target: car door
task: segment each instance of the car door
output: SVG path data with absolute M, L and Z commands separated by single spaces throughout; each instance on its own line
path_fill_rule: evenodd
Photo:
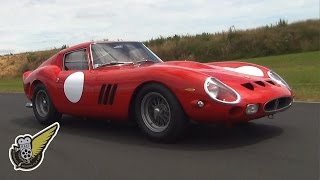
M 86 115 L 93 93 L 92 83 L 94 83 L 95 77 L 90 71 L 89 64 L 89 54 L 87 48 L 82 48 L 67 52 L 63 56 L 63 65 L 62 70 L 59 74 L 57 80 L 57 85 L 60 97 L 62 101 L 60 105 L 62 113 L 70 114 L 75 115 Z

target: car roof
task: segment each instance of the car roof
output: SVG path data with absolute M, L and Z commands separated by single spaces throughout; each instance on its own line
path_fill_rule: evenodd
M 90 42 L 86 42 L 71 46 L 67 48 L 60 51 L 59 53 L 63 53 L 78 49 L 84 48 L 90 46 L 92 44 L 108 43 L 121 42 L 140 42 L 138 41 L 88 41 Z

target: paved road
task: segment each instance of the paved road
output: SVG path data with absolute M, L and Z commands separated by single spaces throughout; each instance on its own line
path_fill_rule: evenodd
M 229 128 L 210 126 L 196 126 L 192 128 L 187 136 L 180 142 L 176 144 L 159 144 L 148 141 L 134 125 L 109 123 L 102 121 L 89 121 L 66 116 L 61 123 L 61 129 L 46 151 L 44 160 L 39 168 L 31 172 L 15 172 L 8 158 L 8 149 L 17 135 L 27 133 L 34 134 L 45 127 L 38 124 L 34 117 L 31 109 L 23 108 L 27 100 L 23 94 L 0 94 L 0 176 L 0 180 L 25 179 L 79 179 L 147 179 L 151 180 L 162 179 L 200 179 L 232 179 L 237 180 L 246 179 L 262 179 L 319 180 L 319 138 L 320 104 L 309 104 L 295 103 L 291 109 L 279 114 L 272 120 L 265 118 L 256 121 L 249 126 Z

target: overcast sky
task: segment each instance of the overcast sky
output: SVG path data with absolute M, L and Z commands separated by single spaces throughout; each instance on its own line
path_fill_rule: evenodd
M 91 40 L 100 40 L 104 39 L 115 40 L 119 39 L 126 40 L 135 40 L 142 41 L 161 36 L 170 36 L 176 34 L 195 34 L 205 32 L 214 32 L 226 30 L 233 25 L 238 29 L 249 28 L 255 27 L 277 22 L 281 17 L 291 22 L 308 19 L 319 19 L 319 0 L 178 0 L 76 0 L 0 0 L 0 54 L 49 49 L 55 47 L 61 47 L 63 44 L 72 45 Z

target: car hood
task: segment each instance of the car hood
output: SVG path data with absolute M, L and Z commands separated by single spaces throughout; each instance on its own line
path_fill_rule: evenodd
M 214 77 L 235 90 L 239 93 L 242 98 L 258 98 L 267 94 L 287 95 L 292 93 L 286 88 L 282 88 L 282 86 L 269 78 L 268 73 L 269 69 L 258 65 L 248 63 L 240 62 L 229 62 L 207 63 L 201 63 L 184 61 L 180 62 L 170 62 L 154 64 L 153 66 L 163 67 L 168 68 L 173 68 L 184 69 L 186 73 L 190 73 L 190 71 L 204 75 L 199 77 L 204 81 L 208 77 Z
M 245 83 L 249 81 L 257 81 L 262 80 L 268 78 L 267 73 L 268 69 L 261 66 L 248 63 L 238 62 L 211 63 L 201 63 L 190 61 L 169 61 L 171 62 L 158 63 L 150 66 L 158 67 L 173 68 L 184 69 L 188 71 L 192 71 L 200 73 L 205 75 L 209 77 L 214 77 L 225 82 Z
M 178 71 L 185 71 L 186 74 L 191 72 L 203 75 L 205 77 L 214 77 L 230 85 L 235 83 L 239 84 L 240 83 L 246 83 L 250 81 L 259 81 L 268 78 L 267 73 L 268 69 L 258 65 L 248 63 L 238 62 L 232 62 L 228 61 L 224 62 L 206 63 L 202 63 L 191 61 L 167 61 L 169 62 L 157 63 L 156 64 L 150 63 L 145 63 L 137 65 L 137 64 L 131 65 L 133 64 L 115 66 L 109 67 L 104 67 L 100 69 L 100 71 L 122 69 L 120 70 L 138 69 L 143 68 L 148 69 L 152 71 L 154 69 L 165 68 L 166 70 L 171 69 L 173 73 L 177 70 Z

